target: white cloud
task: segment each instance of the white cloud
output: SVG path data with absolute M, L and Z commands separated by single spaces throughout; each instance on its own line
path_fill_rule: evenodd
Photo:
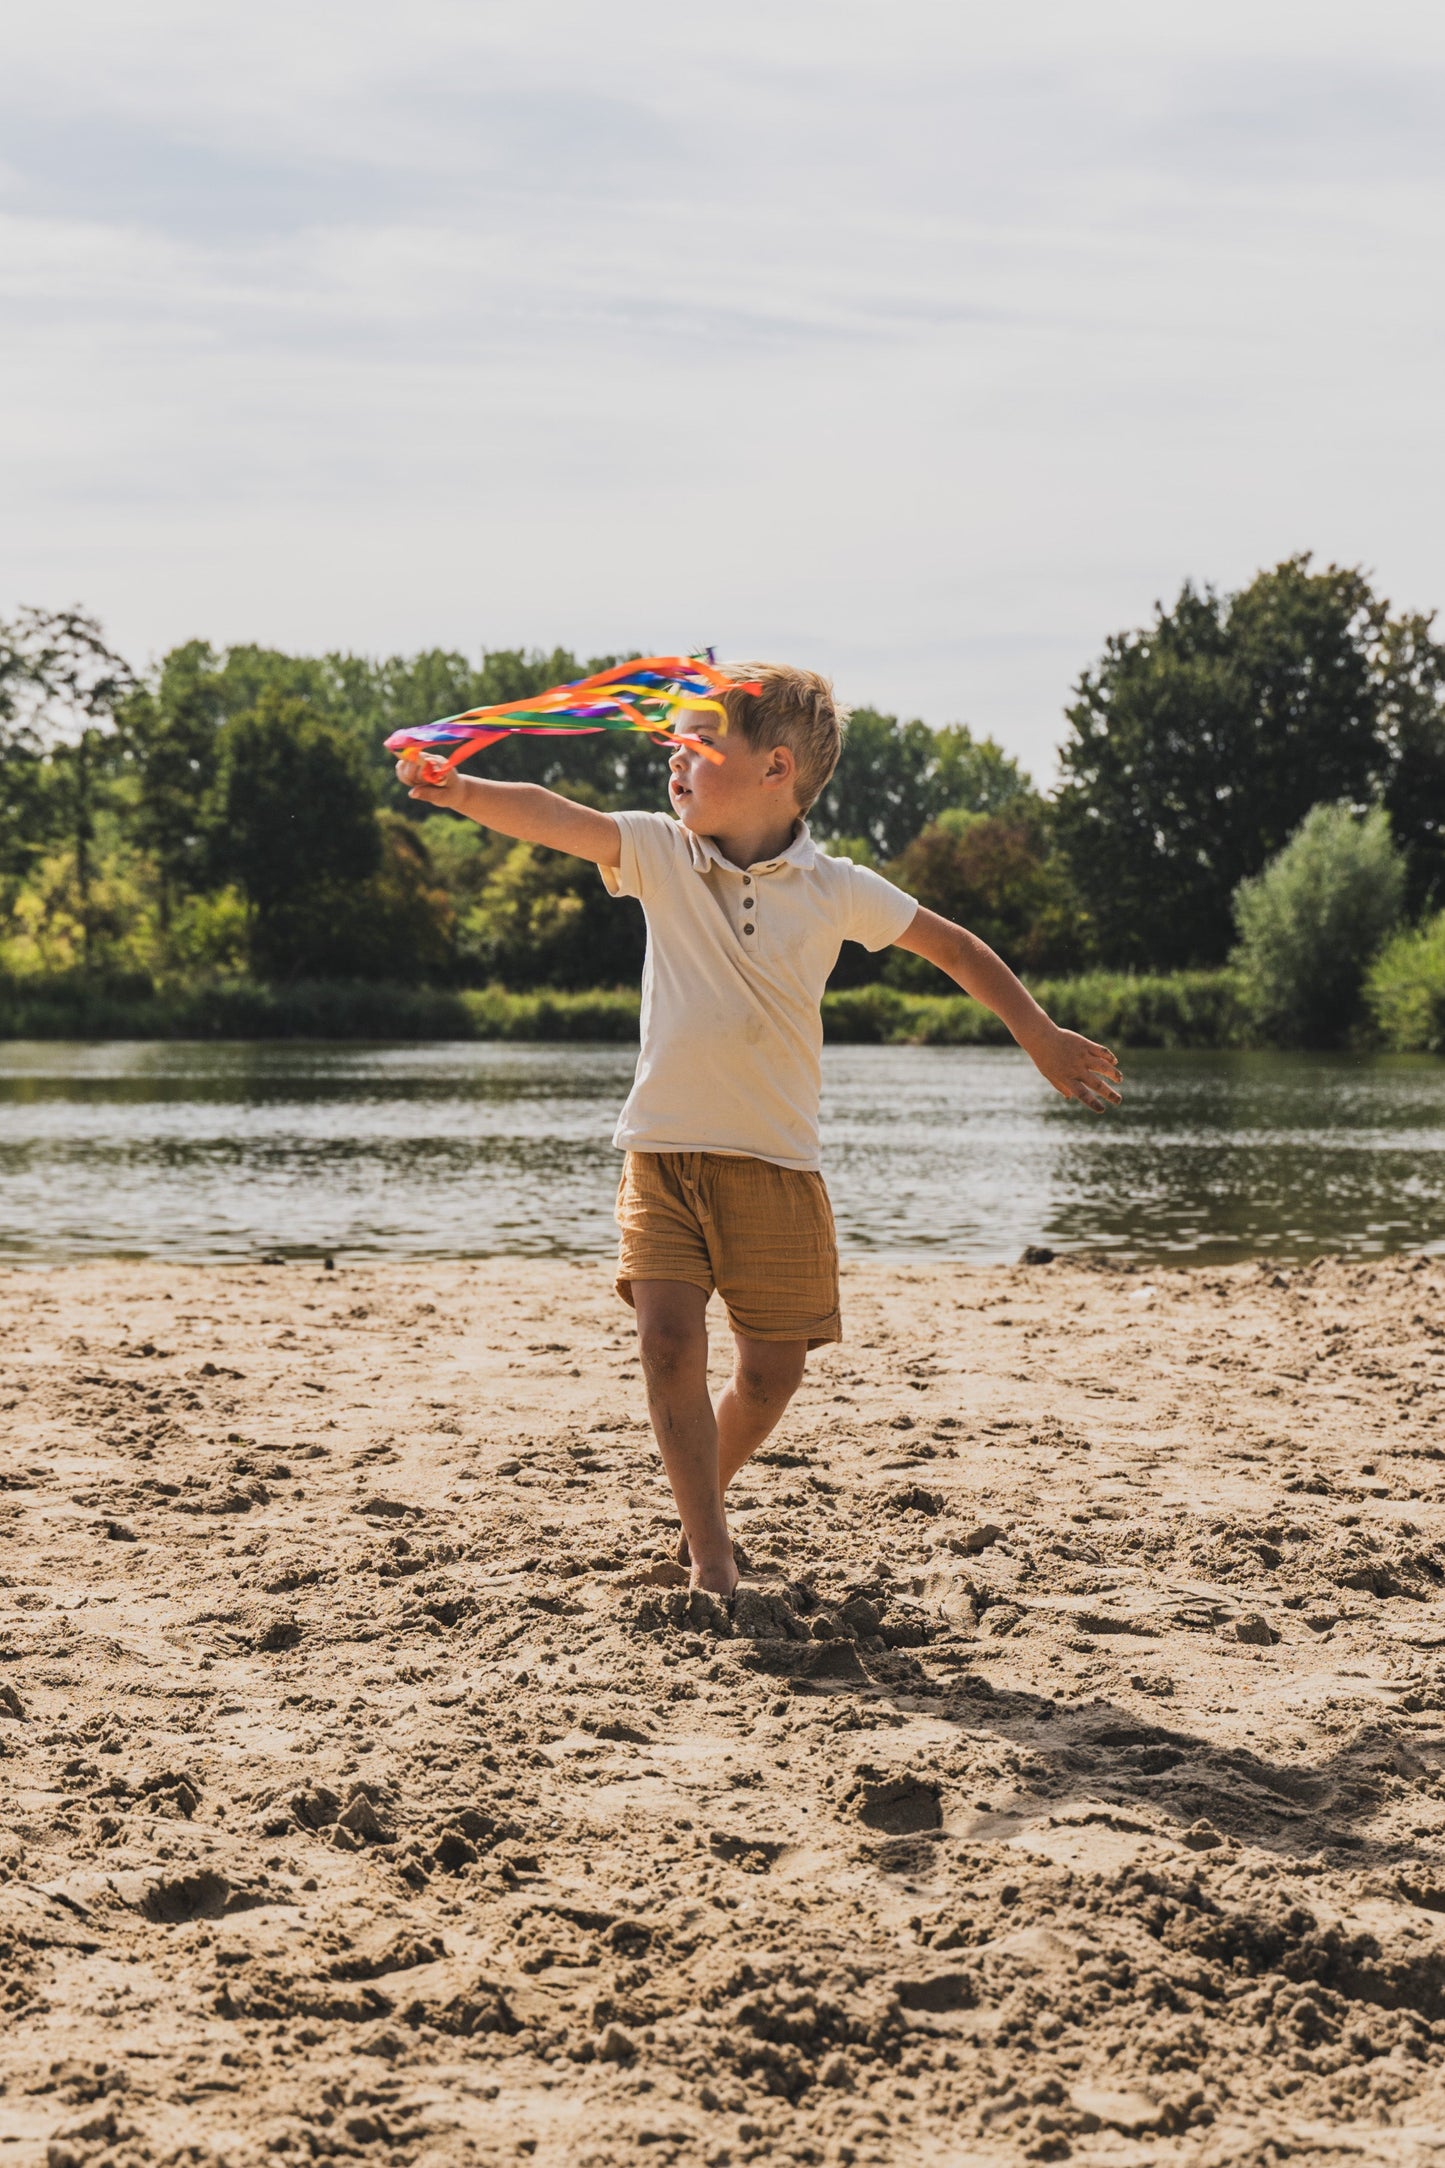
M 4 311 L 0 602 L 86 600 L 135 653 L 196 633 L 304 645 L 719 643 L 832 666 L 849 696 L 979 723 L 1045 766 L 1071 678 L 1102 642 L 1189 574 L 1228 584 L 1297 546 L 1372 564 L 1402 601 L 1445 600 L 1439 529 L 1440 215 L 1445 186 L 1445 17 L 1423 4 L 1215 7 L 867 4 L 528 6 L 255 4 L 242 12 L 53 0 L 14 31 L 0 98 L 0 305 Z

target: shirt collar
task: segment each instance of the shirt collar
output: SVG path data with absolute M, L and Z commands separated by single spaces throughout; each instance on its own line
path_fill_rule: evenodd
M 799 822 L 798 830 L 789 846 L 775 858 L 757 862 L 750 869 L 739 869 L 720 852 L 713 838 L 682 829 L 696 872 L 706 872 L 715 866 L 733 872 L 749 870 L 759 874 L 768 873 L 788 865 L 795 865 L 805 870 L 814 866 L 818 853 L 805 820 Z

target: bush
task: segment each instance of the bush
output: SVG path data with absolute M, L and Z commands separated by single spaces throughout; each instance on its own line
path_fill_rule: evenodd
M 1405 862 L 1392 840 L 1388 815 L 1378 807 L 1359 819 L 1347 805 L 1317 805 L 1261 874 L 1238 885 L 1233 905 L 1241 941 L 1233 959 L 1241 977 L 1249 1011 L 1260 1031 L 1276 1044 L 1326 1047 L 1343 1043 L 1359 1020 L 1365 972 L 1400 915 L 1405 889 Z
M 1445 915 L 1445 910 L 1416 929 L 1401 930 L 1388 942 L 1371 967 L 1365 982 L 1365 1001 L 1381 1041 L 1392 1050 L 1445 1053 Z
M 924 907 L 965 925 L 1022 973 L 1055 973 L 1076 969 L 1086 955 L 1087 929 L 1062 858 L 1051 854 L 1046 825 L 1038 809 L 1023 801 L 999 815 L 949 809 L 910 842 L 888 873 Z M 929 991 L 929 965 L 901 950 L 887 959 L 886 978 L 907 991 Z

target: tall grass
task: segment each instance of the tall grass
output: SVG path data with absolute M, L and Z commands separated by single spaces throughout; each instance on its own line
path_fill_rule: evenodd
M 156 990 L 144 977 L 97 984 L 77 976 L 0 980 L 0 1038 L 422 1041 L 427 1040 L 636 1042 L 640 999 L 632 989 L 577 992 L 447 991 L 397 985 L 319 982 L 272 988 L 242 981 L 190 990 Z M 1221 1048 L 1261 1042 L 1239 981 L 1229 969 L 1154 975 L 1097 972 L 1033 985 L 1035 995 L 1057 1022 L 1117 1048 Z M 992 1013 L 963 995 L 916 995 L 878 984 L 826 994 L 823 1005 L 824 1036 L 837 1044 L 1007 1045 L 1010 1035 Z M 1387 948 L 1370 978 L 1370 1001 L 1385 1044 L 1445 1050 L 1445 930 L 1445 915 L 1430 936 L 1404 936 Z
M 100 981 L 71 975 L 0 980 L 0 1037 L 37 1039 L 338 1040 L 437 1040 L 505 1036 L 504 1016 L 486 1013 L 487 996 L 472 996 L 444 990 L 351 982 L 305 982 L 275 988 L 243 980 L 185 989 L 157 989 L 143 976 Z M 473 1003 L 482 1004 L 482 1015 L 473 1016 Z
M 494 987 L 461 994 L 472 1029 L 465 1035 L 487 1040 L 508 1040 L 636 1042 L 639 1035 L 640 995 L 629 988 L 580 992 L 513 992 Z
M 1219 970 L 1145 976 L 1097 971 L 1058 981 L 1038 981 L 1030 990 L 1058 1024 L 1116 1047 L 1216 1048 L 1245 1042 L 1246 1019 L 1238 983 L 1232 972 Z M 1008 1031 L 990 1011 L 964 995 L 913 995 L 877 985 L 826 995 L 823 1006 L 825 1037 L 839 1042 L 992 1045 L 1011 1043 Z

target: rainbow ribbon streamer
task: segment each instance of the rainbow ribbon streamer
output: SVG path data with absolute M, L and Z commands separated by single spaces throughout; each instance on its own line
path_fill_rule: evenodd
M 710 649 L 704 656 L 640 658 L 514 702 L 483 707 L 390 734 L 385 743 L 387 751 L 421 762 L 421 782 L 433 785 L 472 754 L 513 733 L 541 736 L 585 734 L 606 730 L 643 732 L 666 744 L 690 743 L 708 759 L 720 764 L 724 755 L 688 732 L 674 728 L 679 713 L 712 712 L 719 718 L 719 730 L 726 731 L 727 715 L 719 694 L 728 689 L 760 694 L 760 681 L 736 681 L 715 666 Z M 446 758 L 435 757 L 445 747 Z

